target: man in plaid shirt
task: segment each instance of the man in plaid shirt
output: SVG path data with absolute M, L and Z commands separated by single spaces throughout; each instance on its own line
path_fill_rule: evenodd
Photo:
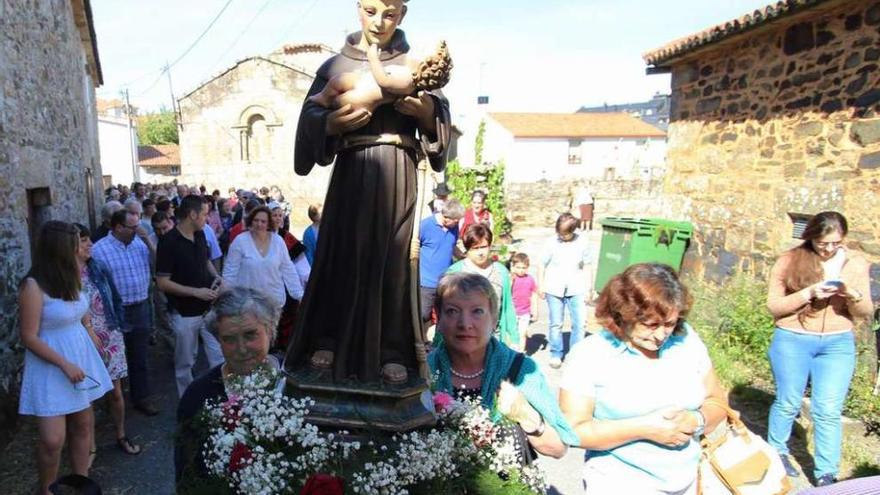
M 112 279 L 122 299 L 124 311 L 124 326 L 121 330 L 124 337 L 128 366 L 131 401 L 136 409 L 147 415 L 155 415 L 160 411 L 149 402 L 150 388 L 147 366 L 147 356 L 150 337 L 152 333 L 152 310 L 149 297 L 150 279 L 150 249 L 136 234 L 140 220 L 137 214 L 126 210 L 119 210 L 112 215 L 110 225 L 110 233 L 93 246 L 92 255 L 95 259 L 102 261 L 110 268 Z

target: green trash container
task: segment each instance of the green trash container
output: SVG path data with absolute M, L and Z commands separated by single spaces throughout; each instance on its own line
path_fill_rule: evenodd
M 601 291 L 610 278 L 624 271 L 627 267 L 637 263 L 652 262 L 668 264 L 677 270 L 680 269 L 684 254 L 693 232 L 693 224 L 684 222 L 650 218 L 639 219 L 610 217 L 600 221 L 603 230 L 597 270 L 594 285 L 595 291 Z

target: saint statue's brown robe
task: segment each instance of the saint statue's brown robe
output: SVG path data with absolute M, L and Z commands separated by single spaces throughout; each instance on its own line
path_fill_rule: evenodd
M 410 267 L 409 255 L 412 230 L 416 224 L 417 166 L 419 154 L 424 154 L 435 172 L 445 169 L 450 127 L 449 104 L 439 91 L 430 93 L 434 99 L 436 129 L 434 133 L 419 133 L 415 119 L 397 112 L 391 104 L 379 105 L 366 126 L 343 136 L 327 136 L 325 132 L 326 117 L 332 111 L 305 100 L 298 126 L 295 147 L 295 172 L 300 175 L 307 175 L 315 163 L 324 166 L 335 163 L 324 205 L 319 238 L 310 278 L 287 354 L 286 367 L 292 371 L 309 365 L 309 359 L 315 350 L 328 350 L 334 353 L 333 376 L 336 381 L 353 378 L 363 382 L 375 382 L 381 378 L 381 367 L 387 363 L 403 364 L 414 375 L 417 366 L 412 312 L 419 297 L 411 297 L 411 277 L 419 277 Z M 318 71 L 308 95 L 319 93 L 331 77 L 342 72 L 369 71 L 366 54 L 356 46 L 361 36 L 359 32 L 349 36 L 341 53 L 327 60 Z M 402 31 L 397 30 L 388 46 L 380 52 L 383 65 L 402 65 L 409 46 Z M 408 137 L 409 145 L 375 144 L 348 146 L 357 136 L 378 136 L 385 134 Z

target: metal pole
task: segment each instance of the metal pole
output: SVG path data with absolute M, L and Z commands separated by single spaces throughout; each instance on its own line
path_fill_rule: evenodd
M 132 114 L 129 96 L 129 91 L 126 87 L 124 91 L 126 105 L 125 109 L 127 121 L 128 138 L 131 158 L 131 163 L 133 182 L 140 182 L 140 179 L 138 163 L 138 154 L 136 146 L 136 137 L 133 133 Z
M 171 75 L 170 71 L 170 67 L 166 61 L 166 65 L 164 69 L 168 79 L 169 88 L 172 106 L 171 107 L 172 111 L 176 114 L 177 110 L 173 89 Z

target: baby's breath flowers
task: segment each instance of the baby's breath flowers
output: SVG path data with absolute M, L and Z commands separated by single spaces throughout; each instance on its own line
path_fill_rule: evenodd
M 438 420 L 436 427 L 361 442 L 345 431 L 331 433 L 320 430 L 305 420 L 314 401 L 284 396 L 277 385 L 281 377 L 278 371 L 266 368 L 226 384 L 229 400 L 207 404 L 204 415 L 210 433 L 202 450 L 209 472 L 224 481 L 232 493 L 260 495 L 300 493 L 300 488 L 323 478 L 345 486 L 345 492 L 361 495 L 406 495 L 428 484 L 458 481 L 481 470 L 499 473 L 538 493 L 544 493 L 545 489 L 542 473 L 537 465 L 521 466 L 516 444 L 511 436 L 502 434 L 503 426 L 492 422 L 490 412 L 480 406 L 478 401 L 459 401 L 439 391 L 434 398 Z

